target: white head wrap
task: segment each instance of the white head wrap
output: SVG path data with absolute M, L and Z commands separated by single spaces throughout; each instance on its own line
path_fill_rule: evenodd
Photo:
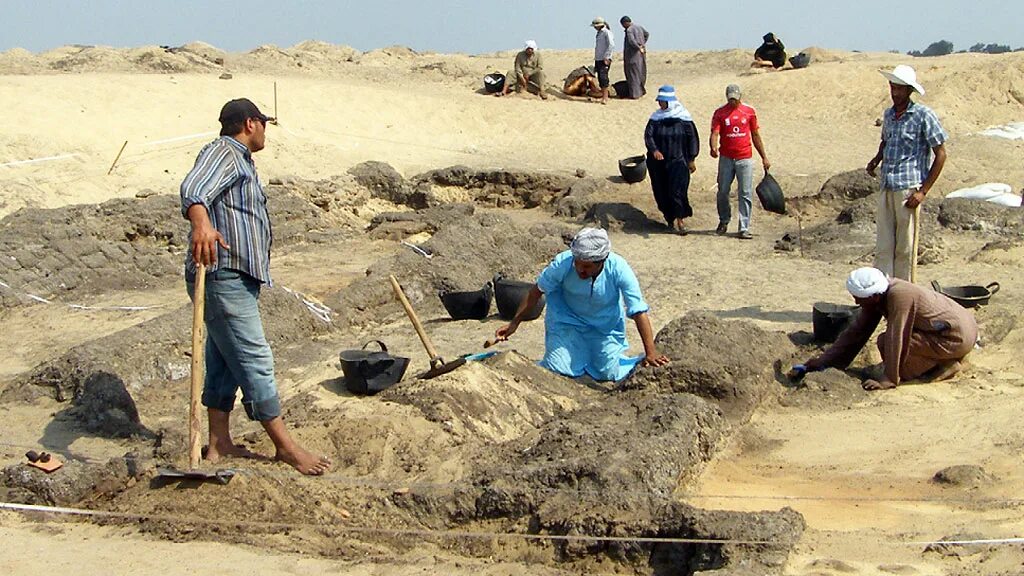
M 537 43 L 533 40 L 527 40 L 525 43 L 525 48 L 531 48 L 535 50 L 537 50 Z
M 885 274 L 876 268 L 870 267 L 862 267 L 851 272 L 846 284 L 847 288 L 851 295 L 857 298 L 868 298 L 875 295 L 883 294 L 889 289 L 889 281 Z
M 610 252 L 610 241 L 607 233 L 604 229 L 587 227 L 581 230 L 575 237 L 570 245 L 570 249 L 575 260 L 586 262 L 599 262 L 605 260 L 608 256 Z

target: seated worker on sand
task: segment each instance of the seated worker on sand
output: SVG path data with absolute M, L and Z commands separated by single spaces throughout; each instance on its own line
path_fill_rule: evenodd
M 764 68 L 771 67 L 777 69 L 782 68 L 787 62 L 785 48 L 781 40 L 776 37 L 773 33 L 769 33 L 763 36 L 763 43 L 755 52 L 754 61 L 750 66 Z
M 565 79 L 562 90 L 564 94 L 571 96 L 586 96 L 592 98 L 600 98 L 603 94 L 594 71 L 590 67 L 582 66 L 572 71 Z
M 532 93 L 537 93 L 541 99 L 547 100 L 547 96 L 544 92 L 544 83 L 545 79 L 541 55 L 537 50 L 537 45 L 535 41 L 527 40 L 523 50 L 516 55 L 514 63 L 514 70 L 507 74 L 503 90 L 494 96 L 506 96 L 514 84 L 517 94 L 524 89 Z
M 925 289 L 900 279 L 888 278 L 878 269 L 866 267 L 852 271 L 847 281 L 847 288 L 861 309 L 856 319 L 824 354 L 805 363 L 808 372 L 831 367 L 844 368 L 849 365 L 869 339 L 883 316 L 887 321 L 886 331 L 877 338 L 877 345 L 882 357 L 884 373 L 880 380 L 866 379 L 862 385 L 867 391 L 894 388 L 903 381 L 916 379 L 930 372 L 932 381 L 948 379 L 960 370 L 960 361 L 973 349 L 978 337 L 978 327 L 972 314 L 953 300 L 938 292 Z
M 557 373 L 575 378 L 586 374 L 598 381 L 620 381 L 638 365 L 662 366 L 670 362 L 666 356 L 658 354 L 648 313 L 649 307 L 643 299 L 636 276 L 631 268 L 621 256 L 610 252 L 610 243 L 606 230 L 594 228 L 583 228 L 575 237 L 568 250 L 559 253 L 541 273 L 510 323 L 496 331 L 497 340 L 506 340 L 516 332 L 524 315 L 536 305 L 543 293 L 547 298 L 545 318 L 545 355 L 540 365 Z M 635 322 L 645 350 L 644 357 L 624 357 L 628 347 L 625 331 L 626 315 Z

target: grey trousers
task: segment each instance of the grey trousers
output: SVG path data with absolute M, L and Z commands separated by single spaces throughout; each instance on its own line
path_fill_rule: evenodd
M 718 178 L 717 207 L 720 223 L 728 224 L 731 219 L 730 190 L 734 179 L 738 181 L 738 192 L 739 232 L 747 231 L 749 227 L 752 209 L 753 179 L 753 157 L 737 160 L 721 155 L 719 159 L 718 170 Z

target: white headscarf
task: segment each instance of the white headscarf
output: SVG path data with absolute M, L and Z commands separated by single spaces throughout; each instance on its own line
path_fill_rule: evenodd
M 537 43 L 533 40 L 529 40 L 525 41 L 525 48 L 533 48 L 531 49 L 537 50 Z
M 570 249 L 575 260 L 586 262 L 599 262 L 605 260 L 608 256 L 610 252 L 610 241 L 607 233 L 604 229 L 587 227 L 581 230 L 575 237 L 570 245 Z
M 846 283 L 847 288 L 851 295 L 857 298 L 868 298 L 876 295 L 883 294 L 889 289 L 889 281 L 885 274 L 876 268 L 870 267 L 862 267 L 851 272 Z
M 692 115 L 681 102 L 675 100 L 668 102 L 668 108 L 663 110 L 659 107 L 651 116 L 649 119 L 656 122 L 676 118 L 686 121 L 692 121 Z

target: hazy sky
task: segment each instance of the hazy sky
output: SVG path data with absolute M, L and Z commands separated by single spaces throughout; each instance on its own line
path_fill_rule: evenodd
M 66 44 L 96 44 L 113 46 L 180 45 L 198 39 L 230 51 L 246 51 L 264 43 L 286 47 L 311 39 L 349 45 L 364 51 L 399 43 L 419 51 L 482 53 L 519 47 L 524 39 L 535 39 L 543 49 L 591 48 L 594 34 L 587 26 L 599 14 L 613 23 L 618 47 L 622 45 L 618 18 L 626 13 L 651 32 L 651 49 L 716 49 L 757 46 L 763 33 L 773 30 L 792 50 L 811 46 L 872 51 L 924 49 L 931 42 L 943 39 L 953 42 L 958 51 L 978 42 L 1008 44 L 1015 49 L 1024 43 L 1018 31 L 1024 19 L 1024 0 L 828 0 L 615 2 L 602 0 L 372 0 L 355 2 L 340 0 L 253 0 L 243 1 L 197 0 L 0 0 L 0 13 L 4 19 L 0 50 L 19 47 L 38 52 Z

